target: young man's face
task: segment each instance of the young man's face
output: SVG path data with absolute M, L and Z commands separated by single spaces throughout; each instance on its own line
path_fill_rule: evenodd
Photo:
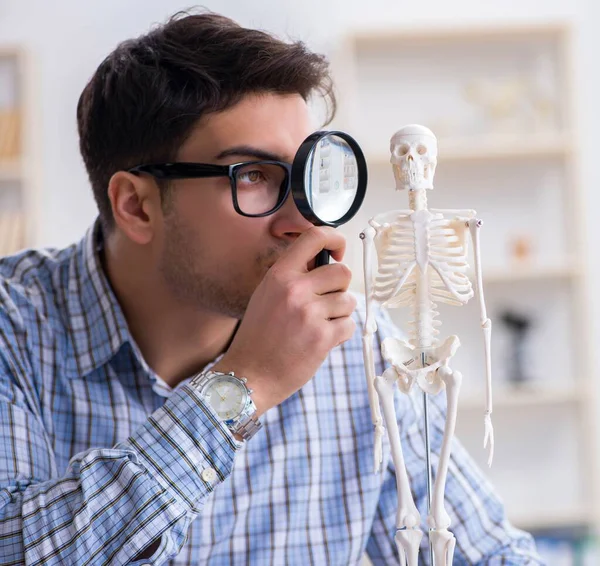
M 167 210 L 164 221 L 164 239 L 160 263 L 160 270 L 171 292 L 192 308 L 213 310 L 240 319 L 253 292 L 269 268 L 295 239 L 312 225 L 298 212 L 291 195 L 280 210 L 269 216 L 258 218 L 243 217 L 234 210 L 229 179 L 224 177 L 175 181 L 172 204 Z M 291 163 L 300 144 L 314 129 L 307 105 L 300 95 L 261 94 L 248 96 L 231 109 L 204 117 L 178 152 L 177 160 L 183 162 L 226 164 L 261 159 L 251 153 L 251 148 L 277 156 L 278 160 Z M 229 156 L 218 157 L 228 150 Z

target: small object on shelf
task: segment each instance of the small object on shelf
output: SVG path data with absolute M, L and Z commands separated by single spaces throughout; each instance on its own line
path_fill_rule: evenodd
M 507 310 L 500 315 L 500 319 L 507 328 L 511 337 L 511 349 L 508 357 L 509 363 L 508 379 L 511 384 L 515 386 L 521 386 L 531 381 L 531 377 L 525 368 L 526 356 L 527 337 L 532 324 L 532 319 L 528 315 Z
M 463 89 L 465 99 L 475 107 L 479 107 L 482 111 L 484 123 L 481 133 L 489 135 L 517 135 L 537 133 L 549 133 L 556 132 L 556 108 L 551 95 L 547 94 L 543 88 L 530 79 L 516 76 L 502 81 L 493 81 L 489 79 L 478 79 L 468 82 Z
M 467 84 L 464 89 L 465 97 L 471 103 L 483 109 L 485 123 L 484 132 L 490 134 L 517 134 L 522 128 L 522 117 L 519 110 L 527 89 L 525 81 L 519 77 L 501 82 L 478 79 Z
M 7 161 L 16 159 L 19 155 L 20 151 L 20 136 L 19 138 L 20 125 L 19 112 L 15 109 L 0 109 L 0 161 Z
M 555 105 L 551 98 L 541 94 L 532 101 L 534 124 L 534 130 L 538 132 L 556 132 L 556 110 Z
M 510 244 L 510 251 L 511 259 L 516 262 L 521 264 L 530 261 L 532 258 L 532 242 L 530 237 L 525 235 L 520 235 L 512 238 Z

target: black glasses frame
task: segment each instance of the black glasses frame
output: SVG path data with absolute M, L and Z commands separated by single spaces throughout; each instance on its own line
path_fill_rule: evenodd
M 226 165 L 221 165 L 186 162 L 178 162 L 140 165 L 126 170 L 130 173 L 135 174 L 146 173 L 157 179 L 167 180 L 218 177 L 229 177 L 233 203 L 235 211 L 242 216 L 251 217 L 264 217 L 275 213 L 286 202 L 291 190 L 291 175 L 292 165 L 285 162 L 270 160 L 255 160 Z M 253 214 L 247 213 L 241 210 L 237 196 L 237 183 L 236 174 L 239 169 L 249 165 L 279 165 L 286 172 L 280 188 L 279 200 L 275 207 L 265 213 Z

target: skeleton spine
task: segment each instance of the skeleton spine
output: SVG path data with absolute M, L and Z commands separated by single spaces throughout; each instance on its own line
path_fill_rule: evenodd
M 408 324 L 409 326 L 409 338 L 412 345 L 419 349 L 425 349 L 436 345 L 439 332 L 436 327 L 441 323 L 436 319 L 440 316 L 437 308 L 437 304 L 430 299 L 428 289 L 427 274 L 419 273 L 416 283 L 415 296 L 411 310 L 411 319 Z
M 420 350 L 432 347 L 436 345 L 437 341 L 436 337 L 439 333 L 437 328 L 441 323 L 436 320 L 439 315 L 436 304 L 431 300 L 430 295 L 429 276 L 427 271 L 423 272 L 419 269 L 417 275 L 415 283 L 415 299 L 413 302 L 411 310 L 411 319 L 409 322 L 409 339 L 411 344 Z M 427 196 L 425 190 L 409 191 L 409 203 L 411 210 L 415 211 L 427 209 Z M 415 238 L 415 245 L 418 243 Z

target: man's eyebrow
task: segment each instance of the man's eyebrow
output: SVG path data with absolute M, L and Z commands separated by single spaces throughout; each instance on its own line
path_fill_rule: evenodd
M 254 147 L 246 145 L 236 146 L 223 151 L 216 156 L 216 159 L 219 160 L 229 156 L 250 156 L 262 160 L 285 161 L 283 157 L 274 153 Z

